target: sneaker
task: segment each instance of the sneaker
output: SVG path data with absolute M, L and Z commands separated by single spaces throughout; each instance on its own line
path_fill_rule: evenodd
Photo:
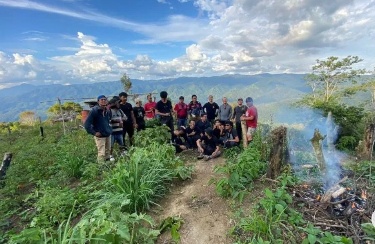
M 113 161 L 114 163 L 115 159 L 111 154 L 109 159 L 112 163 Z
M 198 156 L 197 159 L 203 159 L 204 157 L 202 154 Z
M 205 155 L 204 156 L 204 160 L 207 161 L 211 159 L 211 156 Z

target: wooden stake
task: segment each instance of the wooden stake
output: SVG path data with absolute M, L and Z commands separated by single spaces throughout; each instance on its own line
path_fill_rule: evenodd
M 246 121 L 241 121 L 241 128 L 242 132 L 243 146 L 245 148 L 247 148 L 248 144 L 247 137 L 247 130 Z

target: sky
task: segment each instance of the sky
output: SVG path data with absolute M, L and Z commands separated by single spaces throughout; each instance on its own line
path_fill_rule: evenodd
M 357 68 L 375 69 L 375 0 L 221 0 L 41 0 L 0 0 L 0 89 L 25 83 L 32 84 L 72 84 L 98 82 L 119 80 L 124 72 L 132 79 L 156 80 L 165 78 L 215 76 L 227 74 L 241 74 L 248 75 L 264 73 L 305 73 L 310 72 L 317 59 L 323 60 L 330 56 L 345 57 L 349 55 L 358 56 L 363 59 Z

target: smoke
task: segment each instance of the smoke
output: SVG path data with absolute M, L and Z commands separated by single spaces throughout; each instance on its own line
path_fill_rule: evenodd
M 346 158 L 346 154 L 336 150 L 335 145 L 334 145 L 337 139 L 339 127 L 335 123 L 331 114 L 325 117 L 321 111 L 305 108 L 299 108 L 283 107 L 274 116 L 276 122 L 288 127 L 288 145 L 290 153 L 290 161 L 297 176 L 304 177 L 308 177 L 314 174 L 307 175 L 306 168 L 313 168 L 311 170 L 317 169 L 316 172 L 320 173 L 315 177 L 322 182 L 325 189 L 329 188 L 340 180 L 341 170 L 341 162 Z M 316 155 L 311 142 L 315 130 L 318 130 L 323 137 L 321 143 L 321 147 L 325 164 L 325 167 L 318 169 L 318 156 Z

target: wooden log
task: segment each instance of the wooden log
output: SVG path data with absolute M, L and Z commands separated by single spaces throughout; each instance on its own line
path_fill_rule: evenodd
M 372 160 L 372 156 L 374 143 L 375 139 L 375 124 L 370 124 L 366 127 L 365 131 L 363 141 L 361 141 L 357 148 L 357 151 L 358 157 L 364 160 Z
M 2 163 L 0 169 L 0 180 L 2 180 L 6 174 L 6 172 L 10 165 L 12 157 L 12 153 L 8 152 L 4 154 L 3 162 Z
M 247 130 L 246 121 L 241 121 L 242 138 L 243 142 L 243 147 L 246 148 L 247 148 L 248 144 L 247 137 Z
M 283 126 L 280 126 L 272 131 L 271 134 L 272 142 L 272 146 L 270 154 L 270 158 L 269 160 L 270 164 L 266 174 L 267 178 L 276 179 L 281 173 L 282 166 L 285 164 L 286 159 L 288 155 L 287 144 L 287 128 Z
M 331 202 L 331 198 L 333 197 L 337 197 L 339 196 L 347 190 L 339 185 L 339 184 L 345 181 L 348 177 L 345 177 L 342 179 L 326 191 L 324 195 L 322 196 L 321 201 L 323 203 L 327 203 Z

